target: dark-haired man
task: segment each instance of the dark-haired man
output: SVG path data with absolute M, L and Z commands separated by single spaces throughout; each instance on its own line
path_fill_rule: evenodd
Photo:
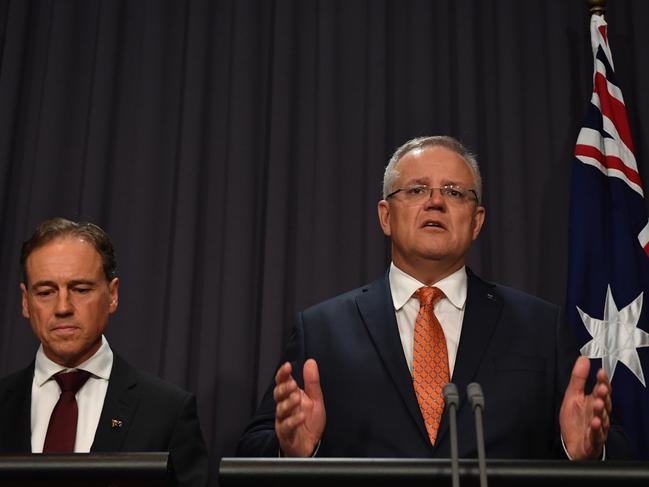
M 25 369 L 0 380 L 0 417 L 12 420 L 0 422 L 0 453 L 27 453 L 143 451 L 169 451 L 178 485 L 202 486 L 207 483 L 208 470 L 206 449 L 200 429 L 194 396 L 172 385 L 139 371 L 114 354 L 103 334 L 110 314 L 117 310 L 119 280 L 116 276 L 116 263 L 113 246 L 107 234 L 97 226 L 89 223 L 78 223 L 55 217 L 40 224 L 31 238 L 24 243 L 21 251 L 22 283 L 22 312 L 41 344 L 34 361 Z
M 449 457 L 449 438 L 442 391 L 445 382 L 456 382 L 461 394 L 458 415 L 460 457 L 476 457 L 476 445 L 472 411 L 464 392 L 469 382 L 481 383 L 486 400 L 485 437 L 487 454 L 494 458 L 564 458 L 581 459 L 625 456 L 627 447 L 624 437 L 610 422 L 611 405 L 610 383 L 601 369 L 591 393 L 584 391 L 590 365 L 587 359 L 578 357 L 558 307 L 521 292 L 484 281 L 465 267 L 466 256 L 482 227 L 486 213 L 481 204 L 481 181 L 476 158 L 454 138 L 442 136 L 415 138 L 396 150 L 385 170 L 383 198 L 378 204 L 379 224 L 392 243 L 392 263 L 386 277 L 300 312 L 281 365 L 256 414 L 240 440 L 237 453 L 243 456 L 308 456 L 357 457 Z

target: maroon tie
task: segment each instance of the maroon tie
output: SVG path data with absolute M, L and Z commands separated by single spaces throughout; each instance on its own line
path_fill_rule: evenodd
M 78 414 L 78 409 L 75 395 L 91 375 L 88 371 L 79 370 L 68 373 L 59 373 L 54 377 L 61 389 L 61 395 L 53 410 L 50 420 L 43 448 L 43 453 L 72 453 L 74 450 L 76 435 Z

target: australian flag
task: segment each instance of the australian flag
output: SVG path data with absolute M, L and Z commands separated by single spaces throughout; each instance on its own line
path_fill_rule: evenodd
M 570 224 L 570 259 L 567 302 L 568 318 L 574 326 L 581 354 L 592 359 L 592 370 L 596 371 L 601 364 L 611 380 L 613 391 L 613 419 L 622 425 L 640 456 L 649 459 L 649 312 L 649 228 L 642 184 L 637 167 L 632 139 L 621 90 L 617 81 L 607 37 L 607 25 L 603 16 L 593 15 L 591 19 L 591 38 L 594 61 L 593 91 L 586 120 L 578 136 L 573 164 Z

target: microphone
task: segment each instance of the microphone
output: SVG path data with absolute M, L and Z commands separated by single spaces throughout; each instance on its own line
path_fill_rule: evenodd
M 459 462 L 458 445 L 457 422 L 457 410 L 459 406 L 459 395 L 457 387 L 454 383 L 448 383 L 443 387 L 443 392 L 446 406 L 446 410 L 449 418 L 450 426 L 451 458 L 452 482 L 452 487 L 459 487 Z
M 482 415 L 485 405 L 484 396 L 480 385 L 474 382 L 467 385 L 467 394 L 469 402 L 474 412 L 476 429 L 476 439 L 478 454 L 478 460 L 480 479 L 480 487 L 487 487 L 486 464 L 485 456 L 484 431 L 482 419 Z

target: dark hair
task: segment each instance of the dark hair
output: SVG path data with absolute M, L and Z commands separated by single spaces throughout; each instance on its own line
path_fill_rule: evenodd
M 27 283 L 26 260 L 32 252 L 55 239 L 69 237 L 76 237 L 92 245 L 102 258 L 103 271 L 107 280 L 111 281 L 116 275 L 117 265 L 113 245 L 107 233 L 95 224 L 86 222 L 74 222 L 58 216 L 44 221 L 37 226 L 32 236 L 22 244 L 20 263 L 24 282 Z

